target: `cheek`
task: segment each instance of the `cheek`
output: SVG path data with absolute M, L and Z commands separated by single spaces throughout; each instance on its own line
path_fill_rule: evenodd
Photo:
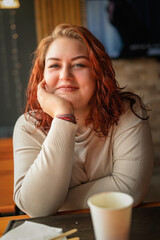
M 93 94 L 94 94 L 96 86 L 96 84 L 95 80 L 91 74 L 88 78 L 88 80 L 86 86 L 88 88 L 88 92 L 91 97 Z
M 90 99 L 90 101 L 92 97 L 94 97 L 96 87 L 96 83 L 95 79 L 91 78 L 93 79 L 91 80 L 89 85 L 90 87 L 89 86 Z
M 90 99 L 94 96 L 95 90 L 95 84 L 94 83 L 90 83 L 89 91 L 89 95 Z
M 56 83 L 56 78 L 55 74 L 48 72 L 45 71 L 44 73 L 44 77 L 46 84 L 46 88 L 47 90 L 51 89 L 51 90 L 55 87 Z
M 83 98 L 87 101 L 89 102 L 94 95 L 95 89 L 95 83 L 94 79 L 90 79 L 88 82 L 87 79 L 83 86 L 82 90 Z

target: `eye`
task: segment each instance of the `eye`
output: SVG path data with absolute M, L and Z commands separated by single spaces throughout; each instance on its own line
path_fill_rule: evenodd
M 73 67 L 76 68 L 81 68 L 85 67 L 85 65 L 83 64 L 78 63 L 80 64 L 74 64 Z
M 58 64 L 53 64 L 48 67 L 50 68 L 54 68 L 55 69 L 60 67 L 60 65 Z

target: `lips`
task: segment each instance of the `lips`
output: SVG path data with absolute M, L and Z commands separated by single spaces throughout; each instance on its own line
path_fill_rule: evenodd
M 69 92 L 74 91 L 78 89 L 78 87 L 71 85 L 62 85 L 58 87 L 57 87 L 56 91 L 57 90 L 64 92 Z

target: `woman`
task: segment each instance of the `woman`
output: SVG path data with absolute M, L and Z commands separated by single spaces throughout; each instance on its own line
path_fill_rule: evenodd
M 44 216 L 53 214 L 60 210 L 78 209 L 87 208 L 87 198 L 96 193 L 106 191 L 118 191 L 128 193 L 134 197 L 134 205 L 138 204 L 144 199 L 152 173 L 153 157 L 151 135 L 145 108 L 139 97 L 131 93 L 122 91 L 115 79 L 115 74 L 110 60 L 103 46 L 86 28 L 64 24 L 57 26 L 51 35 L 43 39 L 36 50 L 34 62 L 27 91 L 27 97 L 26 112 L 18 120 L 15 126 L 13 139 L 14 145 L 14 160 L 15 168 L 14 199 L 17 206 L 31 216 Z

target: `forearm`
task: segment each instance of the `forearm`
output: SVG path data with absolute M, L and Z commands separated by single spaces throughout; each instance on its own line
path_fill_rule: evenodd
M 71 189 L 69 191 L 62 208 L 61 210 L 77 209 L 81 209 L 88 208 L 87 201 L 89 197 L 95 194 L 102 192 L 106 192 L 115 191 L 127 193 L 134 197 L 134 206 L 138 205 L 141 201 L 142 202 L 147 190 L 150 179 L 151 173 L 151 169 L 153 168 L 150 168 L 150 172 L 146 179 L 145 180 L 144 184 L 140 184 L 128 174 L 128 176 L 122 176 L 118 174 L 114 174 L 106 177 L 82 184 Z
M 142 124 L 139 119 L 135 127 L 132 126 L 130 130 L 125 129 L 121 133 L 117 132 L 114 139 L 114 150 L 113 159 L 111 163 L 112 167 L 110 174 L 108 173 L 107 175 L 95 180 L 92 179 L 91 181 L 80 185 L 70 189 L 66 199 L 63 206 L 63 209 L 75 209 L 86 208 L 88 207 L 87 202 L 88 198 L 92 195 L 100 192 L 117 191 L 124 192 L 129 194 L 133 196 L 134 200 L 134 205 L 138 205 L 144 198 L 149 186 L 150 180 L 152 175 L 153 163 L 153 149 L 151 135 L 149 125 L 145 120 Z
M 62 120 L 58 120 L 56 119 L 53 123 L 49 132 L 46 138 L 43 143 L 40 151 L 37 150 L 38 156 L 36 156 L 36 149 L 37 147 L 35 141 L 29 144 L 33 146 L 33 149 L 30 149 L 28 142 L 28 149 L 22 151 L 20 144 L 15 148 L 15 188 L 14 195 L 15 201 L 19 208 L 27 213 L 32 216 L 40 216 L 49 215 L 55 213 L 59 209 L 63 202 L 65 198 L 68 191 L 71 176 L 73 160 L 73 156 L 75 140 L 76 126 L 74 129 L 71 123 L 66 123 Z M 35 159 L 28 160 L 29 157 Z

